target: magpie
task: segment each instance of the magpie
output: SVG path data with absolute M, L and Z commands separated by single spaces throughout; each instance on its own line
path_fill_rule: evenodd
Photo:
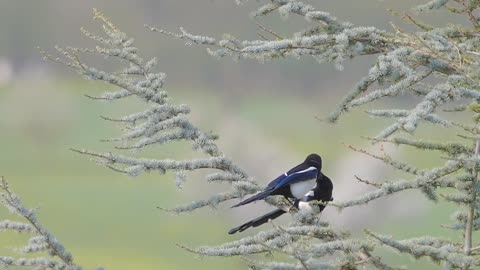
M 323 174 L 321 173 L 322 165 L 322 160 L 320 156 L 316 154 L 309 154 L 302 163 L 289 170 L 289 171 L 281 175 L 269 183 L 263 191 L 255 195 L 240 202 L 232 207 L 236 207 L 267 198 L 268 197 L 274 195 L 281 195 L 287 199 L 302 199 L 308 191 L 312 189 L 318 181 L 323 179 Z
M 317 207 L 318 211 L 322 212 L 326 205 L 321 204 L 317 205 L 310 205 L 309 202 L 312 201 L 321 201 L 325 202 L 333 200 L 332 193 L 333 189 L 333 185 L 330 179 L 326 176 L 321 173 L 319 173 L 316 184 L 313 189 L 307 192 L 302 199 L 296 199 L 294 203 L 294 207 L 298 209 L 306 209 L 313 210 L 312 207 Z M 227 233 L 234 234 L 237 232 L 241 232 L 249 228 L 259 226 L 284 214 L 286 211 L 282 209 L 277 209 L 264 215 L 247 222 L 239 226 L 232 229 Z
M 283 195 L 287 200 L 294 199 L 293 205 L 298 209 L 310 208 L 309 202 L 314 200 L 323 201 L 329 201 L 333 200 L 332 195 L 333 185 L 330 179 L 321 172 L 322 164 L 322 160 L 320 156 L 316 154 L 310 154 L 304 161 L 287 172 L 281 175 L 269 183 L 263 191 L 231 207 L 236 207 L 256 201 L 261 200 L 273 195 Z M 239 231 L 243 231 L 248 228 L 259 226 L 282 215 L 287 212 L 281 209 L 277 209 L 257 218 L 230 230 L 228 234 L 233 234 Z M 325 208 L 325 205 L 318 205 L 320 212 Z

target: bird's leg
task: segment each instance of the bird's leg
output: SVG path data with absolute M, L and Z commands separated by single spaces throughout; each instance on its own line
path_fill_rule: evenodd
M 289 211 L 287 212 L 292 213 L 296 213 L 300 210 L 298 208 L 293 205 L 289 208 Z
M 293 203 L 290 199 L 286 198 L 287 201 L 293 206 L 294 206 L 294 201 Z
M 290 207 L 288 207 L 288 211 L 285 212 L 292 213 L 298 212 L 298 210 L 296 206 L 295 205 L 295 201 L 291 201 L 289 198 L 285 197 L 284 196 L 284 200 L 288 201 L 288 202 L 290 205 Z
M 283 210 L 288 213 L 289 212 L 291 211 L 291 208 L 294 208 L 294 203 L 293 203 L 286 197 L 282 196 L 280 197 L 280 201 L 277 205 L 278 208 Z
M 282 202 L 289 205 L 293 205 L 293 203 L 286 197 L 282 196 L 281 198 Z

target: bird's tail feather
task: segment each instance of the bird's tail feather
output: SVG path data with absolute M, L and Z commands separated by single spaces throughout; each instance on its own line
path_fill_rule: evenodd
M 251 227 L 256 227 L 265 223 L 269 221 L 277 218 L 283 214 L 287 212 L 281 209 L 277 209 L 275 210 L 270 212 L 264 215 L 250 221 L 232 229 L 227 233 L 232 234 L 233 234 L 237 232 L 241 232 Z
M 247 204 L 255 201 L 264 199 L 270 195 L 271 195 L 271 191 L 269 190 L 267 190 L 248 198 L 233 206 L 231 207 L 233 208 Z

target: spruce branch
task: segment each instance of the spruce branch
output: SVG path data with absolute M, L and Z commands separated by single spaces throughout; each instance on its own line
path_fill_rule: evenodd
M 480 265 L 478 261 L 475 258 L 462 254 L 461 250 L 449 241 L 439 239 L 424 237 L 426 238 L 417 238 L 406 240 L 397 241 L 390 237 L 378 234 L 368 230 L 365 230 L 367 234 L 381 243 L 401 252 L 410 254 L 416 258 L 424 257 L 428 257 L 435 262 L 445 262 L 459 269 L 470 269 L 473 267 Z
M 63 55 L 64 59 L 55 58 L 46 52 L 42 52 L 47 59 L 66 65 L 88 79 L 99 81 L 118 87 L 112 92 L 107 92 L 93 99 L 113 101 L 129 98 L 135 98 L 145 103 L 148 107 L 142 111 L 119 117 L 102 116 L 102 119 L 126 125 L 125 132 L 119 137 L 102 140 L 106 142 L 113 142 L 118 144 L 114 148 L 119 151 L 131 150 L 139 152 L 154 145 L 162 145 L 177 141 L 190 143 L 194 151 L 200 151 L 204 154 L 203 158 L 188 160 L 152 159 L 140 158 L 114 152 L 101 153 L 89 150 L 71 149 L 75 152 L 92 157 L 108 168 L 135 177 L 145 172 L 156 171 L 162 174 L 168 171 L 176 172 L 177 179 L 177 186 L 181 187 L 188 177 L 187 172 L 205 169 L 212 169 L 216 171 L 206 175 L 207 181 L 212 183 L 217 182 L 210 180 L 223 174 L 236 181 L 229 181 L 232 189 L 226 192 L 214 195 L 207 199 L 193 202 L 187 205 L 177 207 L 171 210 L 177 213 L 190 211 L 207 206 L 215 206 L 219 203 L 241 197 L 261 189 L 244 170 L 239 167 L 219 149 L 215 142 L 218 136 L 205 132 L 191 122 L 188 117 L 191 112 L 190 108 L 184 104 L 179 105 L 171 103 L 167 92 L 162 89 L 165 81 L 166 74 L 155 72 L 154 68 L 158 62 L 156 58 L 146 60 L 138 54 L 138 49 L 133 46 L 134 41 L 124 33 L 108 18 L 101 12 L 94 10 L 94 18 L 102 23 L 105 36 L 94 35 L 82 28 L 82 34 L 100 44 L 93 49 L 83 49 L 68 47 L 64 49 L 56 46 L 57 51 Z M 118 59 L 125 65 L 118 71 L 98 70 L 82 60 L 82 53 L 102 55 Z M 183 33 L 198 43 L 211 43 L 210 39 L 197 38 Z
M 0 203 L 13 213 L 24 219 L 26 223 L 15 222 L 7 220 L 0 222 L 0 230 L 11 230 L 33 234 L 34 238 L 31 238 L 27 246 L 18 250 L 22 253 L 32 253 L 45 251 L 49 252 L 52 258 L 46 258 L 42 257 L 34 258 L 18 258 L 0 256 L 0 266 L 22 266 L 34 269 L 57 269 L 82 270 L 81 266 L 74 263 L 72 255 L 56 237 L 45 227 L 38 221 L 35 210 L 27 208 L 23 205 L 20 197 L 13 193 L 10 188 L 8 183 L 4 177 L 0 177 Z
M 381 98 L 401 95 L 406 92 L 424 93 L 425 99 L 417 108 L 381 133 L 378 138 L 384 138 L 400 130 L 412 133 L 420 120 L 432 121 L 433 123 L 450 124 L 447 120 L 441 121 L 430 115 L 438 106 L 442 105 L 442 94 L 448 86 L 441 83 L 432 91 L 418 90 L 414 89 L 428 78 L 439 78 L 448 82 L 449 78 L 445 80 L 445 76 L 459 76 L 471 83 L 476 79 L 469 67 L 476 67 L 476 61 L 465 55 L 468 47 L 479 47 L 468 42 L 469 38 L 476 38 L 476 34 L 466 29 L 453 26 L 438 27 L 426 26 L 405 12 L 400 17 L 407 22 L 420 28 L 422 32 L 410 33 L 400 29 L 394 25 L 395 33 L 370 27 L 356 26 L 348 22 L 343 22 L 326 12 L 318 10 L 311 5 L 295 0 L 274 0 L 260 7 L 253 13 L 253 17 L 264 16 L 278 10 L 280 15 L 285 17 L 291 14 L 302 16 L 311 26 L 306 29 L 298 31 L 291 37 L 282 37 L 269 28 L 263 30 L 275 36 L 275 40 L 242 40 L 229 36 L 223 39 L 190 34 L 181 27 L 181 33 L 174 33 L 152 26 L 147 26 L 150 30 L 187 41 L 188 44 L 199 44 L 218 49 L 208 49 L 211 54 L 219 57 L 230 56 L 237 58 L 254 58 L 262 61 L 279 58 L 290 57 L 311 56 L 320 62 L 333 62 L 337 68 L 342 69 L 344 60 L 368 54 L 379 54 L 377 60 L 368 73 L 343 100 L 338 107 L 327 119 L 332 122 L 336 122 L 342 113 L 349 111 L 354 107 L 366 104 Z M 447 1 L 431 1 L 416 8 L 421 11 L 442 8 Z M 368 92 L 375 83 L 382 84 L 388 81 L 392 82 L 384 88 Z M 460 93 L 446 93 L 457 98 L 471 98 Z M 473 11 L 465 10 L 466 14 Z
M 421 120 L 444 127 L 457 127 L 462 129 L 470 133 L 476 134 L 477 132 L 475 127 L 449 120 L 443 118 L 436 114 L 429 114 L 424 116 Z M 399 118 L 408 116 L 410 110 L 392 109 L 387 110 L 371 110 L 366 112 L 371 116 L 376 117 L 395 118 Z
M 462 163 L 458 161 L 447 161 L 444 166 L 432 169 L 418 176 L 412 180 L 400 180 L 392 182 L 383 182 L 380 187 L 373 191 L 366 193 L 359 197 L 360 198 L 340 202 L 334 201 L 331 205 L 341 209 L 352 206 L 365 204 L 371 201 L 388 196 L 395 193 L 411 189 L 418 189 L 422 190 L 426 188 L 437 187 L 449 187 L 452 183 L 443 177 L 445 177 L 462 169 Z
M 351 145 L 346 145 L 348 148 L 356 152 L 358 152 L 367 155 L 371 157 L 382 161 L 386 164 L 396 169 L 410 174 L 417 175 L 423 175 L 425 172 L 422 170 L 406 163 L 394 160 L 393 158 L 389 156 L 385 153 L 384 152 L 382 156 L 371 153 L 367 150 L 358 148 Z
M 392 143 L 398 145 L 403 145 L 415 147 L 415 148 L 425 150 L 433 150 L 440 151 L 446 153 L 451 156 L 455 156 L 464 155 L 469 153 L 473 150 L 471 148 L 465 145 L 458 143 L 448 143 L 430 142 L 422 140 L 414 140 L 398 137 L 393 138 L 389 139 L 378 139 L 370 137 L 365 137 L 366 139 L 371 140 L 377 142 L 383 142 Z

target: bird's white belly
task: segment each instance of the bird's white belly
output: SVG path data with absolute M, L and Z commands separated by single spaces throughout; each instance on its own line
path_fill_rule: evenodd
M 299 210 L 308 211 L 315 212 L 313 213 L 318 213 L 320 209 L 318 206 L 319 205 L 312 205 L 308 202 L 300 201 L 298 206 Z
M 312 180 L 304 181 L 296 183 L 290 185 L 290 190 L 293 196 L 299 199 L 303 198 L 307 192 L 314 188 L 314 187 L 316 183 L 316 179 L 310 179 Z

